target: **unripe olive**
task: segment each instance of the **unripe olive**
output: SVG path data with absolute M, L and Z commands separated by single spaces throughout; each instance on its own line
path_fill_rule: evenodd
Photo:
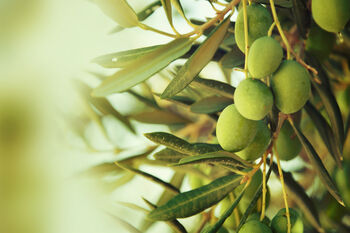
M 235 215 L 235 211 L 233 211 L 233 213 L 228 217 L 224 223 L 224 226 L 228 228 L 229 229 L 234 229 L 238 226 L 239 222 L 237 223 Z M 226 197 L 221 203 L 220 216 L 225 213 L 226 210 L 231 206 L 233 202 L 231 201 L 229 197 Z
M 310 90 L 310 77 L 308 71 L 301 65 L 297 61 L 287 60 L 282 63 L 278 69 L 273 75 L 271 81 L 271 87 L 274 94 L 275 99 L 275 103 L 278 109 L 283 113 L 288 114 L 296 112 L 302 108 L 305 104 L 309 98 Z
M 245 118 L 238 112 L 234 104 L 233 104 L 226 107 L 220 115 L 217 124 L 216 131 L 216 135 L 219 143 L 224 150 L 229 151 L 239 151 L 243 149 L 249 145 L 253 140 L 257 132 L 258 125 L 258 121 L 253 121 Z
M 299 140 L 292 127 L 288 121 L 285 121 L 282 126 L 276 141 L 276 148 L 280 159 L 286 161 L 290 160 L 294 158 L 300 153 L 302 146 Z
M 315 24 L 311 27 L 306 43 L 306 50 L 315 56 L 320 60 L 324 60 L 324 59 L 328 58 L 329 55 L 332 49 L 336 39 L 335 34 L 326 31 L 321 28 Z
M 257 133 L 251 144 L 250 144 L 244 149 L 242 151 L 236 152 L 237 155 L 245 160 L 252 161 L 253 161 L 262 156 L 262 155 L 266 150 L 269 144 L 271 138 L 271 134 L 270 131 L 265 122 L 259 120 L 258 124 L 258 128 Z
M 254 221 L 252 220 L 260 221 L 260 213 L 254 213 L 250 215 L 249 216 L 246 221 L 248 222 L 249 221 Z M 263 220 L 261 222 L 266 225 L 269 226 L 271 221 L 267 216 L 264 216 Z
M 274 233 L 287 233 L 287 222 L 286 209 L 284 208 L 278 212 L 272 220 L 271 224 L 271 228 L 273 232 Z M 291 233 L 303 233 L 303 223 L 301 218 L 298 212 L 291 208 L 289 208 L 290 219 L 291 225 Z
M 258 39 L 253 42 L 248 54 L 248 70 L 252 77 L 257 78 L 263 78 L 271 74 L 276 71 L 280 64 L 282 60 L 283 56 L 283 52 L 282 48 L 278 42 L 274 39 L 268 36 L 265 36 Z
M 263 36 L 266 36 L 269 29 L 272 23 L 272 18 L 270 14 L 266 8 L 258 4 L 254 4 L 247 6 L 248 38 L 248 46 L 250 47 L 255 40 Z M 244 19 L 243 8 L 239 10 L 239 11 L 235 25 L 235 39 L 238 46 L 240 50 L 244 53 L 245 51 L 244 23 Z
M 211 230 L 211 225 L 206 225 L 201 232 L 201 233 L 205 233 L 209 232 L 210 228 Z M 226 228 L 222 227 L 216 232 L 219 233 L 229 233 L 229 232 Z
M 332 32 L 338 32 L 342 30 L 350 18 L 350 0 L 312 0 L 312 15 L 316 23 L 322 28 L 327 31 Z
M 343 198 L 345 203 L 348 208 L 350 207 L 350 178 L 349 180 L 350 174 L 350 163 L 348 160 L 347 162 L 343 164 L 343 169 L 337 169 L 335 175 L 335 180 L 338 188 Z
M 262 223 L 256 220 L 251 220 L 253 221 L 247 221 L 242 227 L 239 232 L 240 233 L 272 233 L 272 232 L 269 227 Z
M 272 93 L 269 88 L 266 84 L 259 80 L 249 78 L 240 82 L 235 91 L 234 96 L 235 105 L 239 113 L 244 117 L 251 120 L 260 120 L 264 118 L 272 108 L 273 104 L 273 97 Z

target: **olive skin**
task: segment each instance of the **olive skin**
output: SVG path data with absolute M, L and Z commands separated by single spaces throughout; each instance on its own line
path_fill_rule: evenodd
M 271 228 L 273 232 L 274 233 L 287 233 L 287 220 L 285 207 L 278 212 L 272 220 L 271 223 Z M 298 212 L 291 208 L 289 208 L 290 217 L 291 225 L 291 233 L 303 233 L 303 229 L 304 229 L 302 220 Z
M 239 151 L 243 149 L 249 145 L 253 140 L 257 132 L 258 125 L 258 121 L 253 121 L 245 118 L 238 112 L 234 104 L 233 104 L 226 107 L 220 115 L 217 124 L 216 130 L 216 134 L 218 141 L 220 145 L 224 150 L 234 152 Z
M 234 99 L 235 105 L 239 113 L 244 117 L 251 120 L 260 120 L 264 118 L 271 110 L 273 105 L 273 96 L 271 90 L 266 85 L 266 84 L 259 80 L 255 79 L 248 78 L 240 82 L 235 91 L 234 95 Z
M 282 62 L 282 63 L 278 69 L 273 75 L 271 81 L 271 86 L 275 99 L 275 103 L 278 109 L 285 114 L 289 114 L 294 113 L 300 110 L 305 104 L 309 98 L 311 88 L 310 81 L 310 77 L 308 71 L 301 65 L 297 61 L 287 60 Z
M 276 148 L 280 159 L 286 161 L 288 161 L 294 158 L 300 153 L 302 146 L 292 127 L 288 121 L 285 121 L 282 126 L 276 141 Z
M 259 120 L 258 124 L 258 128 L 257 133 L 251 144 L 250 144 L 244 149 L 242 151 L 236 152 L 236 156 L 237 155 L 243 159 L 249 161 L 253 161 L 262 156 L 263 154 L 266 150 L 270 142 L 271 138 L 271 133 L 265 122 Z
M 350 0 L 312 0 L 311 11 L 312 11 L 312 15 L 316 23 L 322 28 L 327 31 L 332 32 L 338 32 L 342 30 L 350 18 Z
M 327 59 L 329 56 L 336 40 L 336 37 L 334 33 L 331 33 L 324 30 L 315 24 L 311 27 L 306 43 L 305 50 L 317 57 L 320 61 Z
M 247 221 L 242 227 L 238 233 L 272 233 L 272 232 L 269 227 L 262 223 L 256 220 L 250 220 L 252 221 Z
M 254 4 L 247 6 L 248 30 L 248 46 L 250 47 L 255 40 L 261 37 L 266 36 L 269 29 L 272 23 L 272 18 L 270 14 L 266 8 L 258 4 Z M 244 26 L 244 21 L 243 8 L 239 10 L 239 11 L 235 25 L 235 38 L 238 48 L 245 54 L 245 49 Z
M 274 39 L 268 36 L 264 36 L 254 41 L 249 51 L 248 56 L 248 70 L 252 77 L 257 78 L 263 78 L 275 72 L 281 63 L 283 56 L 283 51 L 281 45 Z

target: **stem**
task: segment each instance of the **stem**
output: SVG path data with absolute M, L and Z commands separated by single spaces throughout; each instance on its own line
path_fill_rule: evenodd
M 266 184 L 266 158 L 268 154 L 267 155 L 266 151 L 263 157 L 263 185 L 262 204 L 262 208 L 260 217 L 260 221 L 262 221 L 263 220 L 265 215 L 266 201 L 266 191 L 267 193 Z
M 143 29 L 146 30 L 152 31 L 157 33 L 163 35 L 174 38 L 177 38 L 181 35 L 176 35 L 165 32 L 152 27 L 142 23 L 141 24 L 140 22 L 138 26 Z
M 276 24 L 277 23 L 273 22 L 270 27 L 268 31 L 268 36 L 271 37 L 273 30 Z
M 248 44 L 248 27 L 247 10 L 247 0 L 243 0 L 243 6 L 244 24 L 244 30 L 245 48 L 245 64 L 244 66 L 245 78 L 248 78 L 248 66 L 247 68 L 248 62 L 248 49 L 249 51 Z
M 274 0 L 270 0 L 270 5 L 273 17 L 279 32 L 284 43 L 286 47 L 287 53 L 287 59 L 290 59 L 290 55 L 291 47 L 285 35 L 278 19 L 278 18 L 275 7 L 274 2 Z

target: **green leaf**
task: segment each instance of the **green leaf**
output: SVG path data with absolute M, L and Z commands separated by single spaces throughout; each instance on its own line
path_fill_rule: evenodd
M 161 6 L 161 2 L 160 1 L 156 1 L 150 4 L 141 11 L 138 13 L 137 14 L 139 21 L 142 21 L 146 19 L 152 14 L 154 13 L 156 9 L 157 9 Z
M 125 202 L 118 201 L 118 205 L 119 204 L 121 205 L 137 211 L 140 211 L 144 213 L 149 213 L 149 210 L 146 209 L 140 206 L 133 203 Z
M 188 157 L 188 155 L 184 154 L 168 148 L 166 148 L 154 154 L 154 158 L 157 160 L 169 163 L 169 164 L 176 163 L 177 163 L 182 159 L 186 157 Z
M 139 22 L 137 16 L 133 9 L 130 6 L 125 0 L 93 0 L 101 9 L 105 14 L 116 22 L 121 26 L 125 28 L 138 26 Z
M 122 219 L 118 217 L 113 214 L 106 212 L 106 214 L 107 214 L 112 217 L 112 218 L 116 220 L 126 229 L 130 232 L 133 233 L 142 233 L 142 232 L 138 230 L 138 229 L 129 223 Z
M 160 144 L 178 152 L 189 155 L 197 155 L 204 154 L 221 150 L 223 149 L 220 146 L 216 144 L 198 143 L 191 144 L 186 141 L 171 134 L 163 132 L 154 132 L 152 133 L 148 133 L 144 135 L 150 140 L 158 144 Z
M 194 156 L 192 156 L 186 157 L 180 160 L 177 165 L 186 165 L 190 164 L 207 163 L 211 163 L 228 164 L 237 167 L 245 168 L 249 166 L 249 164 L 245 161 L 239 157 L 234 154 L 224 151 L 217 151 L 219 152 L 215 152 Z
M 343 120 L 341 114 L 340 109 L 332 92 L 331 87 L 329 83 L 329 78 L 326 72 L 323 68 L 321 64 L 315 57 L 310 54 L 306 52 L 307 62 L 318 71 L 318 76 L 322 83 L 320 85 L 313 80 L 312 79 L 312 83 L 320 97 L 324 105 L 326 111 L 329 117 L 334 135 L 338 145 L 339 145 L 340 151 L 342 151 L 345 138 L 344 133 L 344 129 Z
M 349 114 L 345 123 L 345 136 L 346 138 L 350 136 L 347 135 L 349 135 L 350 129 L 350 114 Z
M 179 0 L 171 0 L 171 1 L 175 8 L 186 21 L 191 24 L 191 20 L 190 22 L 185 15 L 183 8 Z
M 161 0 L 162 5 L 167 17 L 169 23 L 172 28 L 174 29 L 173 21 L 172 16 L 172 9 L 171 0 Z
M 232 50 L 224 55 L 220 60 L 220 64 L 221 64 L 223 68 L 227 68 L 229 69 L 242 66 L 244 63 L 245 57 L 243 53 L 241 52 L 237 46 L 238 45 L 235 45 Z
M 234 87 L 226 83 L 215 80 L 209 79 L 205 79 L 198 77 L 196 77 L 191 84 L 191 86 L 197 87 L 201 89 L 204 89 L 211 93 L 221 95 L 228 98 L 233 98 L 233 96 L 235 89 Z
M 179 189 L 173 186 L 173 185 L 166 182 L 150 174 L 139 170 L 123 164 L 119 162 L 116 162 L 117 165 L 122 168 L 129 171 L 142 176 L 160 185 L 166 189 L 174 193 L 180 193 Z
M 302 211 L 307 220 L 311 223 L 310 224 L 318 230 L 318 232 L 324 232 L 321 225 L 320 224 L 318 212 L 314 203 L 311 198 L 307 195 L 303 187 L 299 185 L 300 184 L 296 181 L 295 181 L 291 173 L 282 171 L 283 173 L 284 181 L 289 191 L 288 194 L 290 194 L 298 206 Z M 272 163 L 272 168 L 276 176 L 279 176 L 278 168 L 276 164 Z
M 228 175 L 215 180 L 209 184 L 193 190 L 179 194 L 173 198 L 165 204 L 152 211 L 148 216 L 149 219 L 156 220 L 164 221 L 179 218 L 185 218 L 199 213 L 217 203 L 221 200 L 236 187 L 238 186 L 242 177 L 238 175 Z
M 288 8 L 292 8 L 293 6 L 293 4 L 291 0 L 274 0 L 275 5 L 281 7 Z M 270 1 L 268 0 L 253 0 L 253 2 L 255 2 L 269 5 L 270 3 Z
M 178 220 L 174 219 L 175 220 L 167 221 L 167 223 L 175 232 L 182 233 L 187 233 L 187 230 L 185 228 Z M 157 205 L 155 205 L 146 199 L 144 197 L 143 199 L 149 207 L 153 210 L 157 208 Z
M 315 107 L 309 102 L 307 102 L 304 108 L 312 120 L 322 139 L 331 155 L 336 162 L 339 168 L 341 165 L 342 155 L 336 142 L 335 139 L 334 135 L 330 126 L 328 123 Z
M 321 180 L 328 190 L 331 195 L 342 205 L 344 206 L 344 203 L 340 195 L 338 190 L 332 180 L 332 179 L 323 164 L 322 161 L 313 147 L 306 137 L 303 134 L 294 124 L 292 120 L 290 122 L 295 132 L 303 146 L 305 150 L 308 157 L 319 176 Z
M 239 203 L 244 194 L 245 190 L 246 189 L 244 189 L 232 204 L 224 213 L 216 223 L 211 227 L 210 228 L 206 233 L 214 233 L 218 232 L 218 231 L 222 226 L 227 218 L 231 216 L 232 213 Z
M 308 29 L 307 27 L 310 25 L 310 14 L 307 8 L 306 3 L 305 1 L 299 0 L 292 0 L 293 8 L 292 6 L 292 11 L 300 36 L 304 39 L 306 39 L 306 36 Z
M 223 39 L 226 34 L 228 27 L 230 24 L 229 16 L 220 24 L 216 28 L 210 35 L 201 45 L 196 51 L 188 60 L 185 64 L 179 71 L 174 79 L 170 83 L 162 94 L 160 98 L 169 98 L 175 95 L 181 91 L 189 84 L 193 81 L 193 80 L 199 73 L 211 60 Z
M 149 112 L 144 112 L 136 114 L 130 116 L 131 118 L 140 122 L 154 124 L 163 124 L 167 125 L 172 124 L 182 124 L 191 122 L 187 119 L 181 116 L 169 111 L 161 110 L 154 110 Z
M 195 113 L 206 114 L 215 113 L 223 110 L 224 108 L 233 103 L 233 99 L 232 98 L 230 99 L 226 97 L 218 96 L 213 96 L 205 98 L 204 98 L 198 101 L 191 105 L 191 111 Z
M 192 40 L 188 38 L 179 38 L 181 39 L 176 39 L 167 44 L 158 47 L 157 49 L 138 58 L 132 63 L 128 65 L 122 70 L 119 71 L 115 74 L 109 77 L 105 80 L 94 90 L 92 94 L 99 97 L 104 96 L 115 93 L 125 91 L 149 78 L 159 71 L 166 67 L 168 64 L 184 54 L 191 48 Z
M 161 109 L 158 105 L 156 101 L 153 99 L 147 98 L 137 93 L 132 90 L 130 90 L 126 91 L 138 100 L 148 106 L 155 109 Z
M 141 48 L 124 51 L 103 55 L 93 59 L 92 62 L 93 62 L 103 67 L 108 68 L 123 68 L 130 64 L 135 60 L 140 57 L 153 51 L 160 47 L 157 45 L 155 46 L 145 47 Z

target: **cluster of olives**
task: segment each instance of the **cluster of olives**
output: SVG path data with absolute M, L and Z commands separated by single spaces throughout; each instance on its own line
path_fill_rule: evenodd
M 258 4 L 247 5 L 248 29 L 248 44 L 250 48 L 248 55 L 248 70 L 251 77 L 240 82 L 234 94 L 234 103 L 224 109 L 218 120 L 216 132 L 219 143 L 225 150 L 235 152 L 243 159 L 252 161 L 260 157 L 268 147 L 271 139 L 271 134 L 269 129 L 264 120 L 268 113 L 272 110 L 273 104 L 282 112 L 286 114 L 291 114 L 300 110 L 308 100 L 311 87 L 309 74 L 307 70 L 296 61 L 288 60 L 283 61 L 283 50 L 280 44 L 274 39 L 267 35 L 269 29 L 272 23 L 272 17 L 266 8 Z M 300 151 L 301 145 L 297 138 L 293 136 L 293 130 L 289 123 L 285 122 L 281 129 L 280 134 L 276 142 L 281 159 L 285 160 L 289 160 L 295 157 Z M 244 36 L 243 10 L 241 9 L 238 14 L 235 29 L 235 36 L 238 47 L 244 52 L 245 43 Z M 263 79 L 271 75 L 271 88 L 264 83 Z

